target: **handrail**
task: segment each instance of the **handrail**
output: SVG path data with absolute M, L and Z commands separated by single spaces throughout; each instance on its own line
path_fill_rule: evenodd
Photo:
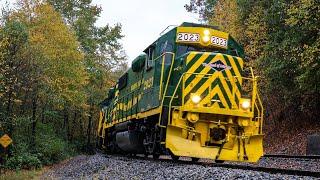
M 176 27 L 179 25 L 171 25 L 167 26 L 163 31 L 160 31 L 162 32 L 158 35 L 162 36 L 162 35 L 168 28 L 173 26 Z
M 255 108 L 257 111 L 257 116 L 259 119 L 261 114 L 260 113 L 260 109 L 258 107 L 257 102 L 253 103 L 255 104 Z
M 174 98 L 172 97 L 174 97 L 181 82 L 181 81 L 183 78 L 185 74 L 186 73 L 183 73 L 180 78 L 175 89 L 173 93 L 173 95 L 170 100 L 169 105 L 169 113 L 168 117 L 171 117 L 171 109 L 170 111 L 172 103 L 172 102 Z
M 164 63 L 162 63 L 161 69 L 161 73 L 159 85 L 159 102 L 161 100 L 162 92 L 162 86 L 163 82 L 162 84 L 163 79 L 164 69 Z M 165 56 L 163 56 L 163 58 L 162 58 L 163 60 Z M 163 62 L 164 60 L 161 61 Z
M 170 79 L 173 66 L 175 58 L 175 53 L 167 53 L 172 55 L 172 59 L 169 72 L 168 75 L 168 76 L 164 92 L 164 97 L 166 95 L 167 90 Z M 164 57 L 163 60 L 162 64 L 164 64 L 164 59 L 165 61 Z M 162 100 L 162 105 L 164 101 L 164 98 Z
M 200 73 L 188 72 L 184 72 L 184 74 L 188 74 L 199 75 L 209 76 L 214 74 L 204 73 Z M 236 76 L 231 76 L 237 79 L 238 78 L 244 79 L 247 80 L 254 80 L 254 78 L 248 77 L 244 77 L 240 76 L 242 77 Z M 256 77 L 258 77 L 257 75 Z M 227 79 L 226 77 L 225 79 Z
M 159 95 L 162 95 L 162 89 L 161 85 L 163 80 L 164 68 L 164 62 L 165 58 L 164 58 L 166 54 L 171 54 L 172 56 L 170 68 L 168 75 L 168 76 L 167 80 L 162 99 L 160 106 L 161 108 L 162 109 L 164 101 L 167 91 L 168 86 L 170 79 L 173 66 L 175 59 L 175 53 L 170 52 L 166 52 L 161 55 L 162 57 L 163 55 L 162 64 L 162 70 L 161 75 Z M 160 125 L 161 118 L 162 114 L 162 110 L 161 109 L 159 116 L 158 126 L 159 125 Z
M 262 133 L 262 127 L 264 119 L 263 120 L 264 109 L 262 103 L 262 101 L 258 92 L 257 90 L 257 99 L 259 103 L 261 110 L 261 114 L 260 119 L 261 117 L 260 122 L 260 133 Z
M 164 67 L 165 55 L 169 55 L 168 54 L 172 55 L 172 59 L 173 61 L 171 61 L 169 76 L 171 73 L 171 71 L 173 63 L 175 56 L 175 53 L 169 52 L 165 52 L 163 53 L 155 59 L 155 61 L 161 58 L 159 57 L 163 57 L 162 58 L 161 75 L 160 77 L 159 88 L 159 100 L 161 100 L 162 90 L 162 84 L 164 73 Z M 169 77 L 167 81 L 168 83 L 169 79 Z

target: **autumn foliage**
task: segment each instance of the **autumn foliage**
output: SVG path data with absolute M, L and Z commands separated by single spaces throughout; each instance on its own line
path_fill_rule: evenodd
M 99 7 L 91 4 L 91 1 L 81 0 L 76 2 L 55 0 L 47 1 L 20 0 L 14 5 L 15 10 L 8 7 L 2 10 L 0 29 L 0 136 L 6 133 L 12 137 L 13 143 L 7 150 L 0 148 L 1 160 L 6 159 L 6 168 L 22 168 L 39 167 L 44 164 L 49 164 L 60 160 L 79 151 L 90 152 L 94 145 L 95 119 L 98 118 L 99 103 L 105 96 L 107 90 L 126 67 L 125 56 L 121 45 L 118 41 L 122 38 L 121 31 L 121 25 L 97 27 L 95 23 L 101 12 Z M 69 7 L 64 9 L 59 7 Z
M 260 88 L 263 99 L 266 112 L 265 128 L 266 136 L 265 146 L 268 153 L 281 153 L 305 154 L 306 136 L 319 131 L 320 118 L 320 63 L 319 59 L 320 51 L 320 3 L 316 0 L 288 1 L 281 0 L 277 1 L 261 0 L 263 1 L 243 0 L 190 0 L 190 3 L 185 6 L 188 11 L 194 12 L 199 14 L 203 22 L 219 26 L 223 30 L 234 36 L 245 47 L 247 65 L 254 67 L 256 73 L 260 75 Z

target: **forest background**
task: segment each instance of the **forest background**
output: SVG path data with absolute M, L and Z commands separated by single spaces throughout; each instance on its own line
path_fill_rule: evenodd
M 127 68 L 126 56 L 119 41 L 123 36 L 120 25 L 97 27 L 96 22 L 102 10 L 99 6 L 93 5 L 90 0 L 19 0 L 12 10 L 8 6 L 1 10 L 0 27 L 0 136 L 7 132 L 14 141 L 9 147 L 5 156 L 4 149 L 0 149 L 1 157 L 5 167 L 10 169 L 35 168 L 52 164 L 79 153 L 91 153 L 94 149 L 94 135 L 99 112 L 99 103 L 105 98 L 107 91 Z M 320 72 L 319 68 L 320 42 L 320 4 L 315 0 L 302 0 L 298 1 L 288 0 L 190 0 L 189 4 L 185 5 L 187 11 L 197 13 L 203 23 L 214 25 L 234 36 L 245 48 L 247 65 L 252 66 L 260 77 L 260 88 L 266 110 L 265 131 L 265 148 L 267 153 L 305 154 L 306 136 L 320 131 Z
M 13 143 L 8 148 L 8 152 L 4 156 L 4 150 L 1 146 L 1 159 L 6 161 L 4 166 L 11 169 L 34 168 L 55 163 L 80 152 L 91 153 L 94 149 L 96 123 L 99 115 L 99 104 L 106 96 L 107 91 L 127 68 L 126 56 L 119 41 L 122 37 L 120 24 L 97 27 L 96 22 L 102 10 L 99 6 L 92 5 L 90 0 L 69 1 L 55 0 L 40 1 L 36 0 L 19 0 L 12 10 L 7 5 L 2 11 L 0 27 L 0 136 L 6 133 L 13 139 Z
M 217 0 L 190 0 L 189 4 L 185 5 L 186 9 L 191 12 L 197 13 L 202 21 L 209 24 L 218 26 L 220 29 L 229 33 L 238 41 L 243 45 L 246 53 L 246 65 L 254 68 L 256 74 L 260 75 L 259 89 L 262 96 L 265 109 L 265 115 L 264 130 L 265 136 L 264 145 L 266 153 L 305 154 L 306 152 L 307 136 L 316 133 L 320 133 L 320 31 L 320 4 L 318 0 Z

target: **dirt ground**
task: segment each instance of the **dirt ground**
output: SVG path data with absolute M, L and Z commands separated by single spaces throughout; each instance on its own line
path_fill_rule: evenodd
M 299 122 L 284 122 L 276 124 L 266 123 L 264 127 L 265 138 L 264 141 L 264 150 L 266 154 L 276 154 L 282 153 L 280 154 L 301 155 L 305 155 L 307 146 L 307 139 L 308 135 L 316 134 L 320 134 L 320 122 L 316 123 L 309 122 L 305 121 L 301 121 Z

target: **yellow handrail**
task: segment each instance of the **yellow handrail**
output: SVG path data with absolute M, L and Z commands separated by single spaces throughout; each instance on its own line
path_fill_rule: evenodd
M 262 101 L 258 92 L 257 93 L 257 99 L 261 109 L 260 120 L 260 133 L 262 133 L 262 127 L 264 119 L 263 120 L 264 110 L 263 106 Z
M 169 113 L 168 117 L 171 117 L 171 109 L 170 111 L 172 103 L 172 102 L 174 98 L 172 97 L 174 97 L 181 82 L 181 81 L 183 78 L 185 74 L 184 72 L 181 76 L 175 89 L 169 103 Z
M 162 62 L 162 68 L 160 84 L 159 96 L 159 100 L 161 99 L 161 95 L 163 94 L 162 98 L 160 106 L 161 108 L 162 109 L 163 105 L 167 90 L 170 79 L 173 66 L 175 59 L 175 53 L 170 52 L 166 52 L 161 55 L 162 57 L 163 55 Z M 169 71 L 167 80 L 165 88 L 163 93 L 162 92 L 162 85 L 164 70 L 164 65 L 165 55 L 167 54 L 171 54 L 172 56 L 170 67 L 170 70 Z M 160 125 L 161 118 L 162 114 L 162 110 L 161 110 L 159 116 L 158 126 L 159 125 Z
M 165 95 L 167 88 L 170 78 L 173 65 L 175 58 L 175 53 L 170 52 L 166 52 L 161 55 L 163 57 L 162 60 L 162 65 L 161 72 L 160 83 L 159 87 L 160 85 L 159 94 L 159 100 L 161 100 L 162 90 L 162 84 L 164 73 L 164 65 L 165 55 L 170 54 L 172 55 L 172 58 L 169 72 L 169 76 L 168 76 L 164 92 Z M 163 99 L 162 100 L 163 102 Z

